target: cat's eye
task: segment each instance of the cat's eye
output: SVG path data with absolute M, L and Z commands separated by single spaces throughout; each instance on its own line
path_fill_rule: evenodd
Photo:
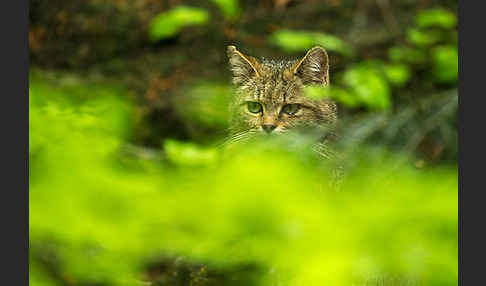
M 261 104 L 260 104 L 256 102 L 248 102 L 248 110 L 253 113 L 258 113 L 262 111 L 262 107 Z
M 300 105 L 298 104 L 286 104 L 282 109 L 282 111 L 290 115 L 295 114 L 300 109 Z

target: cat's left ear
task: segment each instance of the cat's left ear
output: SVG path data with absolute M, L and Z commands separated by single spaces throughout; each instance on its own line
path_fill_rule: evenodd
M 304 84 L 317 84 L 326 86 L 329 85 L 329 64 L 328 57 L 327 53 L 324 48 L 317 46 L 307 52 L 307 54 L 293 67 L 293 71 L 294 75 L 298 77 L 302 80 Z
M 248 56 L 239 51 L 233 46 L 228 46 L 227 52 L 231 68 L 233 72 L 234 76 L 233 80 L 236 85 L 240 85 L 246 82 L 250 79 L 254 77 L 261 77 L 261 68 L 260 64 L 258 60 L 250 56 Z

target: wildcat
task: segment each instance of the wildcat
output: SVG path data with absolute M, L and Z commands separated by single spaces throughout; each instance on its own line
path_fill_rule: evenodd
M 243 132 L 255 133 L 262 132 L 270 133 L 285 132 L 297 126 L 308 126 L 329 123 L 334 124 L 337 120 L 336 105 L 329 97 L 318 100 L 306 97 L 304 90 L 306 86 L 311 85 L 329 86 L 329 63 L 328 56 L 324 48 L 317 46 L 308 51 L 301 60 L 279 61 L 263 59 L 260 61 L 239 51 L 233 46 L 229 46 L 227 51 L 231 68 L 234 75 L 233 82 L 236 87 L 236 95 L 230 106 L 230 130 L 233 135 Z
M 337 127 L 337 105 L 330 97 L 311 98 L 306 95 L 306 88 L 310 86 L 329 87 L 329 58 L 324 48 L 317 46 L 312 48 L 301 58 L 297 60 L 260 60 L 244 54 L 233 46 L 229 46 L 227 52 L 231 69 L 234 75 L 233 82 L 236 88 L 236 93 L 229 107 L 230 113 L 230 142 L 236 142 L 259 136 L 291 133 L 297 130 L 297 135 L 308 136 L 310 132 L 314 136 L 310 147 L 320 155 L 331 174 L 329 185 L 333 190 L 339 189 L 347 174 L 345 155 L 335 151 L 331 146 L 338 136 Z M 355 285 L 417 285 L 413 277 L 384 272 L 372 277 L 357 277 Z
M 337 107 L 335 102 L 328 97 L 311 98 L 306 95 L 306 88 L 310 86 L 329 87 L 329 59 L 325 49 L 318 46 L 312 48 L 301 58 L 297 60 L 277 60 L 258 59 L 244 54 L 233 46 L 228 46 L 227 53 L 231 70 L 233 74 L 233 82 L 236 88 L 235 96 L 229 107 L 230 136 L 226 142 L 236 142 L 250 139 L 256 136 L 297 132 L 313 139 L 308 145 L 311 149 L 326 159 L 338 159 L 328 162 L 332 174 L 330 186 L 342 181 L 344 172 L 342 161 L 330 145 L 337 136 Z

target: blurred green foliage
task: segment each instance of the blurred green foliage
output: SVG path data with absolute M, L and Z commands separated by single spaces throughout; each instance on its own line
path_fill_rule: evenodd
M 447 11 L 443 9 L 432 9 L 428 10 L 420 11 L 417 16 L 416 21 L 417 25 L 422 28 L 435 27 L 440 27 L 446 29 L 453 29 L 457 24 L 457 15 L 451 12 L 452 11 Z
M 431 50 L 431 54 L 433 63 L 433 73 L 436 79 L 441 83 L 457 83 L 458 79 L 458 49 L 457 45 L 443 45 L 434 48 Z
M 416 19 L 417 27 L 407 28 L 406 35 L 406 40 L 412 45 L 406 46 L 393 46 L 389 48 L 388 53 L 390 60 L 394 62 L 408 65 L 414 68 L 427 68 L 426 75 L 431 81 L 435 81 L 439 84 L 457 84 L 458 76 L 458 46 L 457 23 L 457 17 L 449 11 L 437 9 L 422 11 L 416 15 Z
M 362 147 L 361 152 L 349 155 L 349 163 L 352 173 L 339 192 L 328 188 L 328 174 L 301 139 L 272 137 L 259 139 L 248 145 L 237 145 L 224 152 L 220 149 L 207 149 L 192 143 L 167 140 L 162 147 L 168 160 L 156 161 L 139 158 L 128 162 L 122 152 L 124 138 L 131 131 L 126 123 L 133 119 L 133 111 L 118 87 L 109 86 L 91 89 L 90 98 L 64 102 L 68 88 L 37 81 L 33 76 L 30 87 L 29 126 L 29 238 L 30 280 L 33 285 L 82 285 L 96 283 L 102 285 L 136 285 L 150 279 L 145 267 L 153 256 L 168 257 L 180 256 L 214 269 L 231 269 L 238 274 L 241 270 L 231 265 L 257 264 L 252 280 L 240 281 L 241 285 L 269 285 L 276 284 L 327 285 L 361 283 L 376 283 L 383 279 L 390 281 L 409 281 L 429 285 L 457 285 L 457 169 L 453 167 L 419 170 L 408 160 L 380 148 Z M 217 285 L 240 285 L 229 281 Z M 84 88 L 73 83 L 72 88 Z
M 319 32 L 299 31 L 284 29 L 282 29 L 272 34 L 269 38 L 270 42 L 288 52 L 294 52 L 298 51 L 304 53 L 313 47 L 319 45 L 326 48 L 326 50 L 340 53 L 346 56 L 351 56 L 353 52 L 352 48 L 345 42 L 335 36 Z
M 438 9 L 423 11 L 416 16 L 417 27 L 407 29 L 407 40 L 413 45 L 409 46 L 396 45 L 389 48 L 389 60 L 362 60 L 337 76 L 338 80 L 333 82 L 338 88 L 330 92 L 335 100 L 351 108 L 364 107 L 371 111 L 388 110 L 392 107 L 392 86 L 404 87 L 411 78 L 412 68 L 416 65 L 428 65 L 437 83 L 457 83 L 458 73 L 458 50 L 455 36 L 457 21 L 454 15 L 450 12 Z M 268 39 L 274 44 L 286 51 L 293 52 L 297 51 L 304 52 L 316 45 L 320 45 L 330 52 L 336 52 L 352 58 L 355 53 L 348 44 L 336 37 L 318 32 L 296 31 L 282 29 L 272 34 Z
M 198 25 L 206 25 L 210 19 L 210 13 L 206 9 L 181 5 L 179 5 L 170 10 L 160 13 L 151 21 L 148 33 L 150 40 L 157 41 L 173 37 L 180 33 L 184 27 Z M 227 20 L 232 22 L 236 21 L 240 13 L 240 9 L 238 1 L 234 0 L 213 0 L 212 2 L 216 5 Z
M 380 110 L 387 109 L 391 106 L 390 102 L 391 98 L 391 93 L 389 85 L 385 77 L 366 63 L 357 66 L 345 72 L 343 76 L 343 83 L 350 88 L 353 93 L 352 97 L 355 101 L 351 106 L 356 106 L 363 104 L 371 110 Z
M 233 22 L 237 20 L 240 15 L 241 11 L 241 8 L 238 1 L 236 0 L 212 0 L 219 8 L 225 17 L 225 18 Z
M 218 153 L 213 149 L 207 149 L 203 148 L 195 143 L 191 142 L 187 143 L 180 142 L 173 140 L 169 139 L 164 142 L 163 147 L 167 155 L 168 160 L 178 165 L 183 166 L 206 166 L 208 167 L 213 166 L 217 163 Z
M 308 97 L 315 98 L 330 97 L 343 104 L 351 108 L 366 107 L 369 111 L 388 110 L 391 108 L 392 92 L 392 85 L 400 86 L 405 84 L 411 78 L 411 72 L 408 66 L 402 64 L 386 63 L 374 60 L 363 61 L 344 72 L 342 78 L 342 82 L 345 87 L 334 87 L 330 88 L 314 87 L 309 87 L 306 89 Z
M 206 127 L 216 127 L 223 129 L 227 126 L 228 116 L 228 105 L 230 100 L 233 95 L 233 90 L 229 84 L 215 81 L 206 81 L 202 82 L 196 82 L 186 87 L 185 92 L 180 97 L 176 99 L 174 106 L 179 115 L 188 122 L 197 123 L 197 128 Z
M 183 27 L 194 25 L 201 25 L 205 24 L 209 20 L 209 16 L 208 12 L 203 9 L 193 7 L 185 6 L 178 6 L 173 9 L 169 11 L 159 14 L 151 23 L 149 30 L 149 38 L 153 41 L 155 41 L 171 37 L 175 35 L 181 31 Z

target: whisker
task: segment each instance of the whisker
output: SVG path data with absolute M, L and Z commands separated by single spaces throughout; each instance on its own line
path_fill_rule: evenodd
M 221 131 L 217 132 L 213 133 L 215 134 L 220 134 L 225 133 L 231 130 L 231 127 L 229 127 Z
M 334 158 L 335 150 L 323 143 L 313 142 L 312 143 L 308 145 L 312 150 L 324 157 L 328 159 L 330 159 Z
M 239 132 L 221 140 L 212 146 L 218 148 L 222 148 L 227 146 L 233 143 L 247 140 L 254 136 L 254 133 L 252 132 Z
M 215 148 L 219 148 L 232 140 L 234 140 L 235 137 L 240 136 L 237 134 L 241 134 L 239 133 L 234 135 L 233 135 L 222 139 L 215 143 L 210 147 Z

